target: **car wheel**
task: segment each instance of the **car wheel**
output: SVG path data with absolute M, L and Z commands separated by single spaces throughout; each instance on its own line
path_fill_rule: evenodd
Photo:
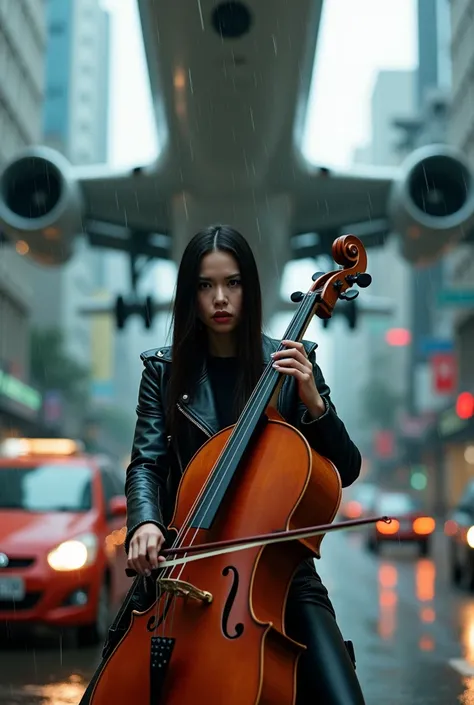
M 424 540 L 419 543 L 419 555 L 423 557 L 425 557 L 429 555 L 430 546 L 428 540 Z
M 97 602 L 96 619 L 92 624 L 78 626 L 76 633 L 77 639 L 78 647 L 92 646 L 105 641 L 110 623 L 110 591 L 108 583 L 104 580 L 100 589 Z

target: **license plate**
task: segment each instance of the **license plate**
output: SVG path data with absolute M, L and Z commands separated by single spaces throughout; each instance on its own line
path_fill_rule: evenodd
M 13 600 L 18 601 L 23 600 L 25 593 L 24 579 L 16 577 L 0 577 L 0 600 Z

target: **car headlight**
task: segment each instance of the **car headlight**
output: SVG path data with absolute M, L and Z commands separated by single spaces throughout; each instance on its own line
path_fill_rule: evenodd
M 72 540 L 68 540 L 60 544 L 48 554 L 47 561 L 50 567 L 57 571 L 71 571 L 80 569 L 94 562 L 97 555 L 97 548 L 98 544 L 97 537 L 93 534 L 86 534 Z
M 467 533 L 466 538 L 468 545 L 472 548 L 474 548 L 474 526 L 472 526 L 468 529 Z

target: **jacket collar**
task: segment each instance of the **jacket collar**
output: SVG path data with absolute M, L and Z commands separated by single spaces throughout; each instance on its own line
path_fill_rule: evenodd
M 212 390 L 205 366 L 192 395 L 188 392 L 183 392 L 178 403 L 181 411 L 186 417 L 206 434 L 210 436 L 214 435 L 219 431 L 217 414 Z M 264 367 L 271 361 L 271 353 L 277 350 L 281 341 L 262 334 L 262 347 Z M 166 346 L 149 352 L 144 355 L 152 354 L 162 361 L 172 363 L 172 346 Z M 307 355 L 311 353 L 318 345 L 304 340 Z

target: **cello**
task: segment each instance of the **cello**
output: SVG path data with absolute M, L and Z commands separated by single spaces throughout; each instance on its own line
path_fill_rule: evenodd
M 110 638 L 104 649 L 102 661 L 84 695 L 80 705 L 127 705 L 135 701 L 143 705 L 293 705 L 296 694 L 296 670 L 299 657 L 305 647 L 285 635 L 284 616 L 288 588 L 297 566 L 307 557 L 319 557 L 322 537 L 333 528 L 379 520 L 375 519 L 332 525 L 341 501 L 341 481 L 334 464 L 314 451 L 299 431 L 285 422 L 272 405 L 284 378 L 269 362 L 236 424 L 212 436 L 193 457 L 182 475 L 169 532 L 176 534 L 171 546 L 162 552 L 167 558 L 152 575 L 156 593 L 151 605 L 143 611 L 129 610 L 132 596 L 142 578 L 137 577 L 110 631 Z M 347 292 L 355 283 L 364 289 L 372 280 L 366 272 L 367 258 L 362 242 L 351 234 L 335 240 L 331 253 L 340 269 L 313 277 L 314 282 L 306 294 L 298 292 L 291 299 L 299 304 L 283 339 L 301 340 L 314 315 L 328 320 L 338 299 L 354 299 L 357 291 Z

